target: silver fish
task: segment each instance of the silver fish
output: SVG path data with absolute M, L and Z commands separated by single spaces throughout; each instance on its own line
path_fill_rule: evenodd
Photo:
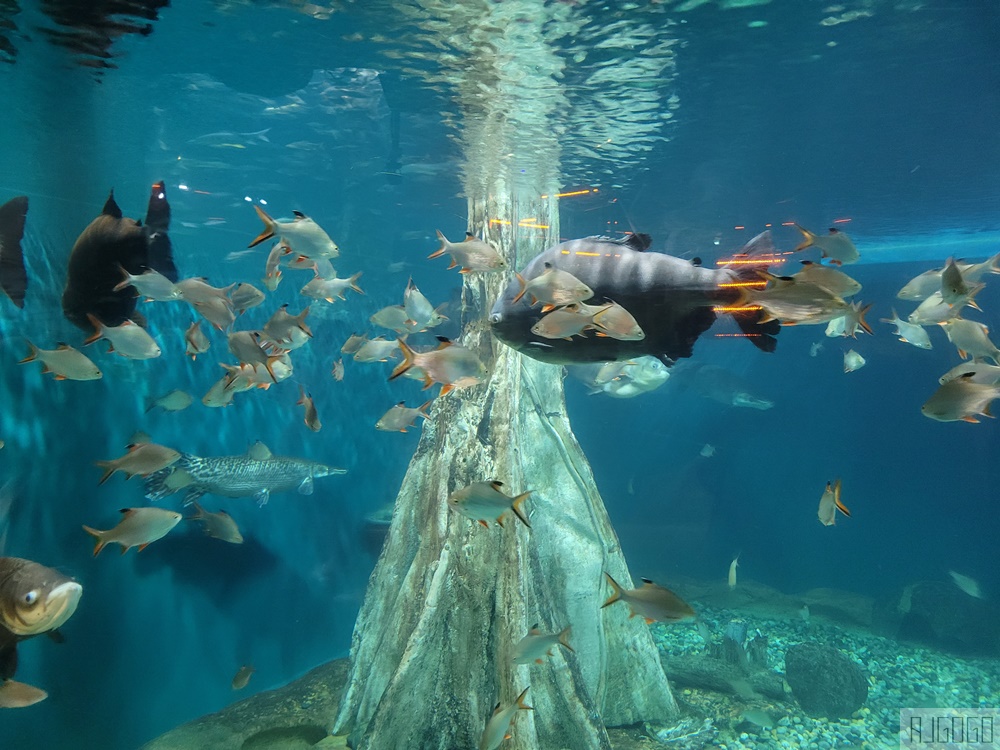
M 185 471 L 192 479 L 186 486 L 185 504 L 190 504 L 207 493 L 228 497 L 254 497 L 261 506 L 268 502 L 271 493 L 296 490 L 301 494 L 312 494 L 314 487 L 314 479 L 333 475 L 344 474 L 347 470 L 300 458 L 275 456 L 263 444 L 257 443 L 246 455 L 203 457 L 185 454 L 170 468 L 150 475 L 146 480 L 146 497 L 156 502 L 178 490 L 170 486 L 169 477 L 174 471 Z

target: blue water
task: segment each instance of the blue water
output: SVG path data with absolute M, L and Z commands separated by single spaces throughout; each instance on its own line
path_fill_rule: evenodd
M 323 661 L 347 655 L 353 624 L 378 552 L 365 545 L 364 518 L 393 500 L 420 435 L 376 432 L 372 425 L 391 403 L 425 401 L 418 382 L 385 380 L 386 368 L 349 362 L 343 383 L 328 375 L 341 343 L 383 305 L 398 303 L 409 276 L 435 304 L 455 300 L 461 277 L 429 259 L 436 228 L 456 240 L 466 229 L 463 138 L 480 109 L 455 72 L 490 52 L 434 4 L 382 3 L 371 9 L 338 3 L 332 15 L 297 3 L 223 3 L 158 9 L 146 34 L 127 34 L 111 42 L 106 59 L 57 47 L 43 30 L 60 28 L 32 2 L 1 10 L 13 23 L 0 64 L 0 203 L 18 194 L 31 198 L 25 249 L 31 283 L 23 312 L 0 298 L 0 480 L 13 498 L 2 552 L 55 566 L 84 583 L 84 597 L 59 646 L 41 637 L 22 644 L 18 680 L 45 687 L 51 697 L 37 707 L 0 713 L 0 748 L 133 748 L 180 723 L 232 703 L 231 678 L 241 663 L 254 663 L 253 690 L 280 686 Z M 525 118 L 510 159 L 516 175 L 554 170 L 559 188 L 598 187 L 598 193 L 561 202 L 562 237 L 631 230 L 652 233 L 655 250 L 712 261 L 770 225 L 782 249 L 799 241 L 790 220 L 820 230 L 843 218 L 863 257 L 850 271 L 863 285 L 876 335 L 852 341 L 824 337 L 822 326 L 785 328 L 775 355 L 764 355 L 743 341 L 702 336 L 694 361 L 725 366 L 775 405 L 766 411 L 725 406 L 668 383 L 631 401 L 592 395 L 567 378 L 567 407 L 635 576 L 720 580 L 732 556 L 741 553 L 741 574 L 789 593 L 826 586 L 877 596 L 958 569 L 998 592 L 996 486 L 997 424 L 934 423 L 918 410 L 959 358 L 941 330 L 931 330 L 932 352 L 901 344 L 878 319 L 913 308 L 893 295 L 908 279 L 954 255 L 979 260 L 1000 251 L 1000 68 L 995 41 L 1000 12 L 995 3 L 963 7 L 911 2 L 860 2 L 840 7 L 777 1 L 745 9 L 712 2 L 686 12 L 669 3 L 598 4 L 542 1 L 521 4 L 524 23 L 551 14 L 545 37 L 564 69 L 524 88 L 511 109 L 531 113 L 530 98 L 561 103 L 542 123 Z M 340 276 L 360 271 L 365 293 L 309 313 L 315 339 L 296 354 L 294 382 L 238 397 L 228 409 L 144 413 L 148 398 L 180 387 L 199 398 L 219 376 L 224 339 L 195 364 L 181 356 L 189 309 L 176 303 L 143 306 L 165 356 L 140 364 L 88 349 L 106 374 L 101 382 L 54 382 L 35 365 L 19 366 L 28 338 L 46 348 L 83 338 L 62 316 L 59 303 L 69 249 L 113 188 L 126 216 L 142 217 L 150 183 L 164 179 L 173 211 L 171 235 L 182 276 L 205 275 L 216 285 L 260 279 L 266 250 L 235 257 L 261 229 L 250 205 L 264 200 L 277 217 L 304 210 L 341 245 Z M 256 439 L 276 451 L 349 468 L 348 475 L 318 479 L 313 496 L 277 495 L 260 511 L 251 499 L 210 501 L 236 517 L 248 542 L 239 548 L 207 538 L 193 525 L 122 559 L 110 549 L 95 559 L 81 525 L 111 525 L 119 508 L 144 504 L 140 483 L 116 477 L 100 488 L 94 461 L 118 456 L 135 430 L 198 456 L 241 453 Z M 825 483 L 839 476 L 852 516 L 831 529 L 816 523 L 815 508 Z M 237 322 L 244 329 L 262 325 L 279 303 L 301 310 L 297 276 Z M 973 317 L 1000 331 L 1000 279 L 990 276 Z M 312 391 L 325 425 L 317 436 L 302 425 L 297 383 Z M 845 376 L 841 353 L 853 346 L 868 366 Z M 648 76 L 625 73 L 636 60 L 659 61 Z M 587 81 L 598 69 L 623 71 L 598 85 Z M 554 143 L 562 150 L 551 163 L 536 156 Z M 472 18 L 493 5 L 462 2 Z M 823 25 L 858 10 L 855 20 Z

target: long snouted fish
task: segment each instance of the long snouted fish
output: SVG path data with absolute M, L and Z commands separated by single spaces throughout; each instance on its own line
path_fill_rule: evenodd
M 146 479 L 146 498 L 157 501 L 181 489 L 186 489 L 185 506 L 208 494 L 237 498 L 242 497 L 254 497 L 260 506 L 266 504 L 271 494 L 296 490 L 301 494 L 313 494 L 314 479 L 333 475 L 346 473 L 346 469 L 333 467 L 304 459 L 274 455 L 262 443 L 257 443 L 244 455 L 205 457 L 183 454 L 173 466 L 151 475 Z
M 743 280 L 760 280 L 749 266 L 713 268 L 698 267 L 689 261 L 658 252 L 646 252 L 650 241 L 647 235 L 631 235 L 625 240 L 592 237 L 556 244 L 533 259 L 520 273 L 527 284 L 550 268 L 567 272 L 593 291 L 591 305 L 615 302 L 631 314 L 644 336 L 621 338 L 591 335 L 570 340 L 544 338 L 532 331 L 543 315 L 542 309 L 530 305 L 526 295 L 514 303 L 524 284 L 517 280 L 512 281 L 494 304 L 489 318 L 494 335 L 510 347 L 541 361 L 558 364 L 623 360 L 644 355 L 656 356 L 666 363 L 692 355 L 694 343 L 717 319 L 715 307 L 731 305 L 739 295 L 730 285 Z M 774 351 L 779 323 L 760 323 L 760 310 L 743 312 L 733 317 L 751 342 L 763 351 Z M 751 240 L 742 252 L 756 254 L 774 249 L 767 232 Z
M 55 570 L 25 559 L 10 557 L 0 557 L 0 678 L 6 686 L 17 670 L 17 644 L 21 641 L 59 628 L 74 614 L 82 593 L 82 585 Z M 21 700 L 17 705 L 29 705 Z M 5 699 L 6 705 L 15 706 Z

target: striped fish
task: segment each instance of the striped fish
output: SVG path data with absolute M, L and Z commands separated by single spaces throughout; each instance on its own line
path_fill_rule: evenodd
M 228 497 L 254 497 L 260 506 L 266 504 L 271 494 L 296 490 L 301 494 L 312 495 L 315 478 L 346 473 L 346 469 L 333 467 L 303 459 L 273 455 L 264 443 L 256 442 L 245 455 L 213 457 L 201 457 L 185 454 L 170 467 L 146 477 L 146 498 L 155 501 L 164 498 L 182 489 L 186 490 L 184 505 L 191 504 L 207 493 Z
M 691 356 L 696 339 L 713 325 L 717 315 L 713 307 L 733 305 L 739 295 L 730 285 L 746 280 L 761 281 L 751 265 L 703 269 L 698 261 L 689 261 L 658 252 L 646 252 L 651 242 L 648 235 L 634 234 L 621 241 L 596 236 L 557 244 L 535 257 L 520 274 L 528 283 L 548 267 L 569 272 L 594 292 L 588 304 L 595 305 L 613 301 L 629 312 L 646 335 L 642 339 L 622 340 L 606 336 L 589 335 L 568 340 L 542 338 L 531 331 L 543 314 L 540 307 L 532 307 L 525 298 L 514 301 L 523 285 L 518 281 L 511 282 L 496 302 L 489 317 L 494 335 L 512 348 L 541 361 L 559 364 L 617 361 L 645 355 L 655 356 L 669 366 L 677 359 Z M 773 352 L 780 327 L 777 322 L 759 323 L 760 310 L 734 316 L 742 332 L 757 348 Z M 756 256 L 775 251 L 768 232 L 753 238 L 740 252 Z

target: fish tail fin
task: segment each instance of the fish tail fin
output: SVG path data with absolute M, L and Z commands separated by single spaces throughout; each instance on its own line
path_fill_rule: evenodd
M 23 359 L 19 360 L 19 364 L 23 364 L 32 362 L 38 359 L 41 350 L 29 340 L 25 339 L 26 342 L 29 348 L 29 354 Z
M 731 314 L 743 334 L 755 347 L 769 353 L 775 351 L 777 343 L 776 337 L 782 328 L 780 322 L 772 318 L 770 314 L 762 307 L 758 309 L 737 310 Z M 737 287 L 736 299 L 731 304 L 735 308 L 752 307 L 760 307 L 756 303 L 753 286 Z M 737 279 L 742 282 L 760 281 L 769 277 L 766 273 L 752 267 L 745 267 L 733 272 Z
M 609 584 L 611 585 L 613 592 L 609 598 L 603 603 L 601 608 L 606 607 L 620 600 L 624 591 L 611 575 L 606 572 L 604 574 Z
M 131 280 L 132 276 L 124 267 L 121 263 L 116 263 L 117 266 L 122 275 L 122 281 L 113 287 L 112 291 L 120 291 L 132 285 Z
M 304 322 L 309 312 L 310 307 L 305 307 L 302 312 L 294 317 L 296 326 L 308 336 L 313 338 L 313 334 L 309 326 Z
M 84 531 L 92 536 L 97 540 L 93 552 L 93 556 L 96 557 L 101 551 L 107 543 L 104 537 L 105 532 L 83 525 L 82 527 Z
M 364 291 L 356 284 L 357 280 L 364 272 L 360 271 L 349 277 L 348 281 L 351 289 L 360 294 L 365 295 Z
M 873 331 L 870 325 L 866 322 L 865 317 L 867 313 L 871 310 L 873 304 L 868 304 L 861 308 L 860 309 L 858 315 L 858 326 L 868 334 L 872 336 Z
M 91 313 L 87 312 L 86 317 L 94 329 L 93 333 L 83 340 L 84 345 L 88 345 L 97 341 L 101 338 L 103 325 L 99 319 Z
M 834 501 L 836 508 L 847 517 L 851 516 L 849 509 L 841 502 L 841 480 L 838 478 L 833 485 Z
M 417 415 L 422 417 L 425 419 L 430 419 L 430 415 L 428 411 L 427 411 L 433 403 L 433 399 L 427 401 L 418 408 Z
M 987 272 L 995 274 L 1000 274 L 1000 253 L 998 253 L 993 256 L 987 260 Z
M 517 518 L 528 528 L 532 528 L 521 506 L 532 493 L 531 489 L 515 497 L 512 502 L 512 509 Z
M 22 242 L 28 206 L 28 196 L 18 196 L 0 206 L 0 286 L 16 306 L 23 309 L 28 280 L 23 258 Z
M 982 310 L 974 299 L 985 286 L 985 283 L 978 283 L 968 294 L 965 304 L 982 313 Z
M 192 500 L 190 504 L 193 508 L 194 515 L 187 517 L 186 520 L 200 520 L 205 519 L 207 515 L 204 510 L 196 501 Z
M 558 642 L 567 649 L 572 652 L 575 650 L 570 646 L 568 640 L 571 633 L 572 626 L 568 626 L 559 633 Z
M 528 705 L 524 702 L 526 694 L 530 688 L 530 686 L 523 690 L 517 698 L 516 701 L 517 708 L 520 710 L 534 710 L 533 707 Z
M 892 324 L 899 319 L 895 308 L 891 308 L 892 316 L 890 319 L 880 318 L 880 322 Z
M 450 243 L 440 230 L 436 230 L 437 237 L 441 244 L 440 248 L 428 256 L 428 260 L 439 257 L 447 251 L 447 248 Z
M 94 461 L 95 465 L 105 470 L 99 482 L 99 486 L 102 485 L 112 476 L 116 469 L 112 461 Z
M 256 205 L 254 207 L 258 215 L 264 223 L 265 228 L 248 246 L 249 249 L 275 236 L 275 231 L 278 224 L 262 209 Z
M 817 239 L 817 235 L 797 224 L 794 225 L 803 236 L 803 241 L 791 251 L 796 252 L 806 249 L 814 244 L 815 240 Z
M 516 304 L 524 295 L 527 289 L 527 283 L 523 276 L 519 273 L 515 272 L 516 278 L 520 286 L 519 292 L 515 296 L 510 304 Z
M 404 359 L 403 362 L 396 366 L 387 380 L 392 380 L 402 375 L 414 366 L 415 362 L 415 352 L 400 338 L 397 342 Z

